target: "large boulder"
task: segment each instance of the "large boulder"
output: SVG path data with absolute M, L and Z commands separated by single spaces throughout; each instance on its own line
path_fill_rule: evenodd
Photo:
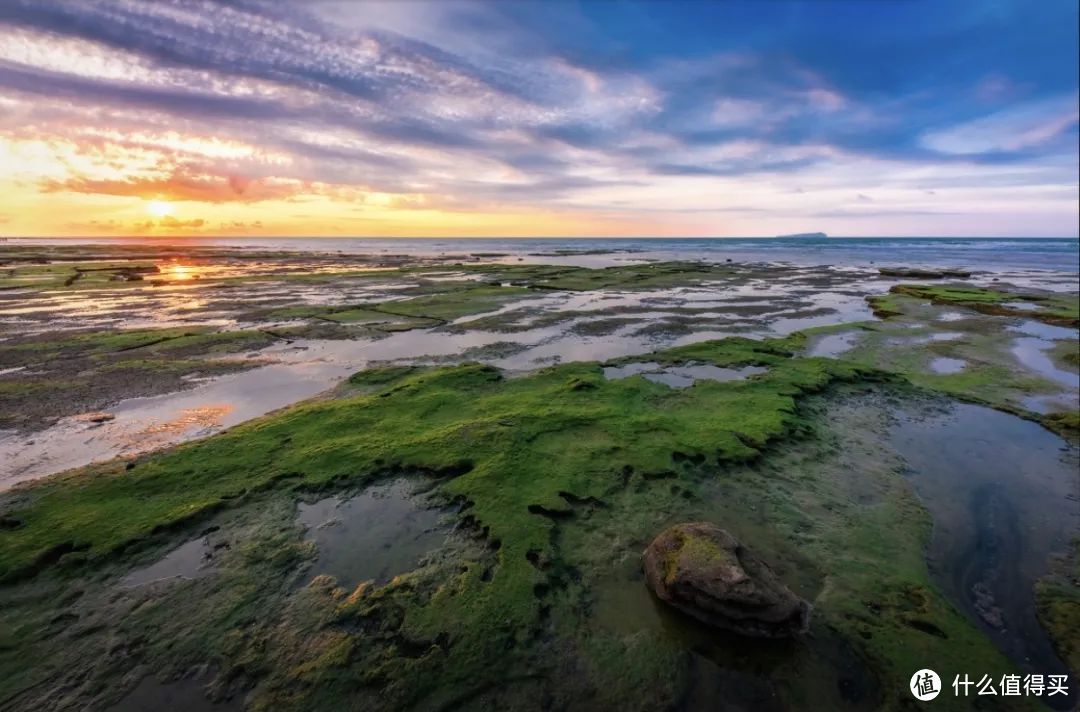
M 685 523 L 672 526 L 657 536 L 643 552 L 643 563 L 647 584 L 661 600 L 704 623 L 748 636 L 774 638 L 787 637 L 806 632 L 809 622 L 811 605 L 788 589 L 767 564 L 745 548 L 727 531 L 709 523 Z

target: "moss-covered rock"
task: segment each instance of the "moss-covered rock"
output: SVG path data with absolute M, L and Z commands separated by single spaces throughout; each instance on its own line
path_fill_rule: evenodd
M 649 544 L 642 556 L 646 582 L 659 599 L 709 625 L 753 637 L 778 638 L 805 633 L 809 626 L 810 605 L 791 591 L 765 562 L 744 547 L 728 532 L 710 523 L 676 524 L 662 532 Z

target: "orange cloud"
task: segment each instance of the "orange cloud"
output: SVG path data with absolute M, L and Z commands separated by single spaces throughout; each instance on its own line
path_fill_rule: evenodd
M 174 171 L 168 178 L 136 177 L 121 180 L 111 179 L 92 179 L 80 176 L 61 180 L 49 179 L 39 182 L 40 191 L 48 193 L 66 192 L 156 199 L 163 198 L 179 201 L 197 201 L 209 203 L 252 202 L 287 199 L 309 192 L 311 187 L 300 181 L 276 178 L 255 179 L 235 174 L 226 176 L 194 175 L 179 171 Z
M 160 226 L 168 229 L 180 229 L 199 228 L 203 227 L 206 223 L 205 219 L 179 220 L 172 216 L 165 216 L 159 223 Z

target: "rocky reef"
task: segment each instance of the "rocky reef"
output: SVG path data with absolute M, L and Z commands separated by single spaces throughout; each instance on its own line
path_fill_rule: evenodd
M 898 277 L 912 279 L 935 279 L 954 278 L 965 279 L 970 277 L 972 272 L 968 270 L 944 268 L 919 268 L 897 267 L 892 268 L 884 267 L 879 269 L 879 273 L 883 276 Z

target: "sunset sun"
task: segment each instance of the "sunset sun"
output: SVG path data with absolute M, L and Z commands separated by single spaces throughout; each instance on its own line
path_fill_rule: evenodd
M 159 219 L 173 214 L 174 210 L 174 206 L 167 201 L 159 200 L 152 200 L 147 203 L 146 209 L 149 214 Z

